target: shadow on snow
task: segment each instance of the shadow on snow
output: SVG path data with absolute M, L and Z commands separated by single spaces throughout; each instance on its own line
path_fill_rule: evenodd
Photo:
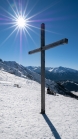
M 54 135 L 55 139 L 61 139 L 60 135 L 59 134 L 54 126 L 51 122 L 47 115 L 46 114 L 42 114 L 43 117 L 51 130 L 52 134 Z

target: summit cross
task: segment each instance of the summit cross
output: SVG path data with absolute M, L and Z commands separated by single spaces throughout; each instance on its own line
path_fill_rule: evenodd
M 43 22 L 41 25 L 41 47 L 37 49 L 30 51 L 27 53 L 31 54 L 39 52 L 41 52 L 41 114 L 45 114 L 45 50 L 58 46 L 63 44 L 67 44 L 68 43 L 68 39 L 66 38 L 63 39 L 56 42 L 52 43 L 48 45 L 45 45 L 45 25 Z

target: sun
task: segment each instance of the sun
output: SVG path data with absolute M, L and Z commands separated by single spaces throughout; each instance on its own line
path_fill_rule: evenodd
M 22 16 L 18 16 L 16 20 L 16 24 L 20 30 L 21 29 L 22 29 L 26 27 L 26 19 Z

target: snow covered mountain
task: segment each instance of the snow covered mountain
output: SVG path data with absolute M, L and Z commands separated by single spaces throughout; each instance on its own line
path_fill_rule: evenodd
M 41 75 L 25 67 L 21 65 L 20 65 L 14 61 L 4 61 L 0 60 L 0 68 L 1 72 L 5 71 L 9 73 L 14 74 L 16 76 L 17 76 L 27 79 L 33 80 L 39 82 L 37 83 L 41 83 Z M 45 86 L 48 87 L 49 86 L 52 91 L 57 93 L 65 95 L 63 94 L 65 94 L 64 91 L 58 88 L 58 84 L 53 81 L 46 79 L 45 80 Z
M 49 67 L 45 67 L 45 71 L 46 70 L 50 72 L 57 73 L 69 72 L 73 72 L 74 73 L 78 72 L 77 70 L 73 69 L 60 66 L 61 67 L 54 67 L 56 68 Z M 28 66 L 27 68 L 34 71 L 40 72 L 41 70 L 41 68 L 40 67 L 32 66 Z
M 4 61 L 0 60 L 0 68 L 1 72 L 4 71 L 8 72 L 9 73 L 13 74 L 17 76 L 22 77 L 26 79 L 28 79 L 36 81 L 39 83 L 41 83 L 41 78 L 40 74 L 37 73 L 21 65 L 20 65 L 14 61 Z M 53 81 L 45 79 L 45 84 L 47 88 L 49 85 L 50 89 L 51 89 L 55 92 L 58 93 L 56 86 L 58 86 L 56 85 L 58 84 Z M 59 93 L 63 93 L 61 92 L 59 91 Z
M 28 68 L 21 65 L 20 65 L 14 61 L 2 61 L 0 58 L 0 70 L 2 71 L 6 71 L 7 72 L 23 78 L 33 80 L 39 82 L 37 83 L 41 83 L 41 75 L 37 73 L 38 72 L 40 71 L 40 67 L 37 68 L 36 66 L 35 68 L 31 66 Z M 48 87 L 49 86 L 52 91 L 63 95 L 69 95 L 70 97 L 71 94 L 69 90 L 65 89 L 63 85 L 61 83 L 57 83 L 49 79 L 45 79 L 45 86 Z M 49 70 L 49 68 L 46 69 Z M 36 73 L 35 71 L 36 70 Z
M 41 75 L 41 69 L 40 67 L 36 67 L 35 65 L 35 67 L 31 66 L 25 67 L 21 65 L 20 65 L 14 61 L 2 61 L 0 58 L 0 69 L 3 69 L 8 72 L 12 74 L 18 75 L 18 76 L 22 77 L 27 78 L 27 77 L 35 80 L 37 79 L 35 75 L 35 78 L 33 74 L 36 74 L 37 72 L 38 77 L 40 73 Z M 45 70 L 45 78 L 48 79 L 55 81 L 59 81 L 63 80 L 61 81 L 67 80 L 78 81 L 78 71 L 73 69 L 62 67 L 53 68 L 49 67 L 46 67 Z
M 10 73 L 20 77 L 27 78 L 35 80 L 35 76 L 33 76 L 34 73 L 30 70 L 29 70 L 25 67 L 19 64 L 14 61 L 4 61 L 0 60 L 0 70 L 3 70 Z M 37 74 L 36 72 L 35 74 Z
M 67 80 L 78 81 L 78 70 L 70 69 L 71 68 L 61 67 L 62 66 L 54 68 L 48 67 L 46 67 L 45 70 L 45 77 L 48 79 L 52 79 L 50 80 L 56 81 Z M 40 67 L 34 67 L 28 66 L 30 67 L 26 67 L 29 69 L 36 72 L 36 73 L 41 74 L 41 70 Z

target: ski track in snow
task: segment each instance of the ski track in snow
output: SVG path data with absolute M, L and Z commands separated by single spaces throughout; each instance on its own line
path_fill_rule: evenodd
M 3 71 L 0 71 L 0 139 L 78 139 L 78 100 L 60 95 L 54 96 L 46 94 L 46 114 L 44 115 L 40 114 L 41 104 L 41 94 L 40 84 L 34 81 L 26 79 L 21 78 Z M 22 87 L 20 88 L 14 87 L 14 84 L 18 84 Z M 45 87 L 45 91 L 46 93 L 46 89 Z

